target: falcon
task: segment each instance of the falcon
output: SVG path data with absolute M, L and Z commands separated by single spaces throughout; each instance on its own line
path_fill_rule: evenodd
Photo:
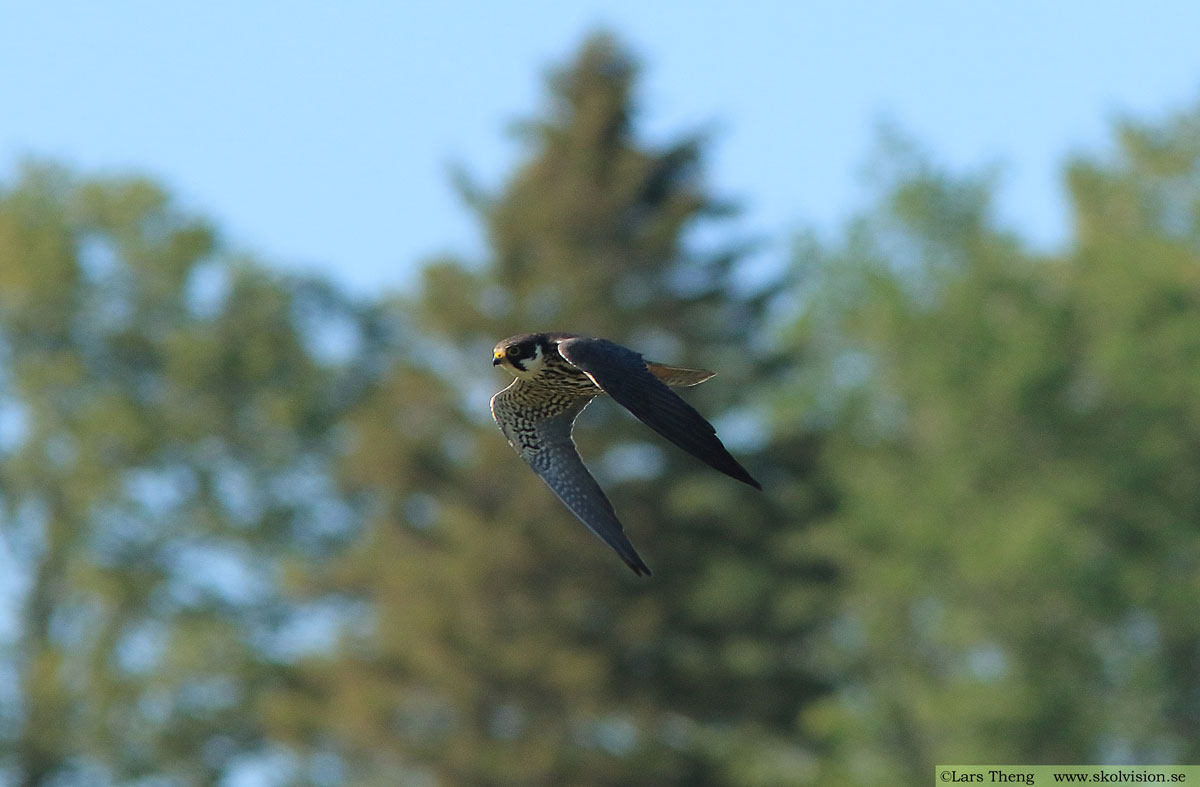
M 574 420 L 597 395 L 607 394 L 653 430 L 718 471 L 760 490 L 762 486 L 735 460 L 716 435 L 714 427 L 670 388 L 694 386 L 714 376 L 713 372 L 648 362 L 641 354 L 607 340 L 566 333 L 530 333 L 506 338 L 494 347 L 493 362 L 517 378 L 491 399 L 491 413 L 511 445 L 575 516 L 614 551 L 639 576 L 652 574 L 625 534 L 609 500 L 581 460 L 571 435 Z

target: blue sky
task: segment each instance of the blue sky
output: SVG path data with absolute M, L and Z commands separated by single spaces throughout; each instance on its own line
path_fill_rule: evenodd
M 448 164 L 460 162 L 487 184 L 498 184 L 522 153 L 506 131 L 510 123 L 539 110 L 546 69 L 568 57 L 587 31 L 603 25 L 624 38 L 643 60 L 642 125 L 652 141 L 704 125 L 718 129 L 709 163 L 712 187 L 744 204 L 743 229 L 776 239 L 778 254 L 799 225 L 831 229 L 863 200 L 862 170 L 881 118 L 909 132 L 954 169 L 1002 164 L 1000 207 L 1003 218 L 1040 245 L 1053 245 L 1067 234 L 1058 167 L 1070 152 L 1104 150 L 1112 120 L 1121 114 L 1152 118 L 1200 100 L 1200 2 L 1180 0 L 1134 4 L 1089 0 L 982 2 L 691 2 L 634 0 L 484 3 L 56 2 L 0 4 L 0 176 L 7 178 L 22 155 L 56 158 L 88 171 L 147 173 L 165 182 L 187 206 L 215 219 L 232 245 L 284 266 L 324 271 L 361 294 L 407 284 L 420 260 L 445 252 L 479 253 L 480 232 L 449 186 Z

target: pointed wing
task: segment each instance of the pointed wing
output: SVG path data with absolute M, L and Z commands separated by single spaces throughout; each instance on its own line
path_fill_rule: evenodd
M 535 411 L 527 402 L 528 392 L 522 392 L 522 380 L 516 380 L 507 388 L 495 395 L 491 401 L 492 414 L 511 445 L 568 508 L 597 536 L 612 548 L 637 575 L 650 575 L 651 571 L 642 560 L 625 534 L 609 500 L 581 460 L 571 437 L 571 429 L 575 419 L 593 397 L 547 397 Z
M 603 390 L 638 418 L 661 435 L 717 470 L 758 489 L 762 486 L 738 463 L 716 436 L 714 427 L 686 402 L 668 388 L 666 384 L 653 374 L 640 354 L 609 341 L 601 339 L 579 337 L 561 341 L 557 346 L 562 357 L 585 373 Z

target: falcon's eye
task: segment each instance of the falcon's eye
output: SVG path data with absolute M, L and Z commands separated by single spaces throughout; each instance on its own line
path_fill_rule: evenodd
M 512 358 L 515 358 L 521 355 L 521 348 L 517 345 L 512 345 L 507 350 L 507 355 Z

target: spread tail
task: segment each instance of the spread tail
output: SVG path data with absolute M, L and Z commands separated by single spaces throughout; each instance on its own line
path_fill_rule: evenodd
M 653 375 L 668 386 L 675 387 L 690 387 L 704 382 L 714 376 L 714 372 L 704 370 L 684 368 L 651 362 L 646 362 L 646 366 Z

